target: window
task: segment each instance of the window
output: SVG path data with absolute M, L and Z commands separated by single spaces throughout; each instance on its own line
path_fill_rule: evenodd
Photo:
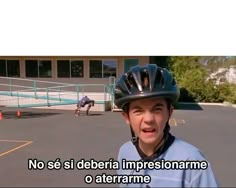
M 102 78 L 102 61 L 100 60 L 90 60 L 90 78 Z
M 25 60 L 26 72 L 26 77 L 52 77 L 51 66 L 51 61 L 49 60 Z
M 65 77 L 70 77 L 70 67 L 69 60 L 58 60 L 57 63 L 57 69 L 58 77 L 62 78 Z
M 103 77 L 105 78 L 113 76 L 116 77 L 116 67 L 117 65 L 116 61 L 112 60 L 104 60 L 103 63 Z
M 25 61 L 26 73 L 26 77 L 38 77 L 38 61 L 36 60 L 27 60 Z
M 6 60 L 0 60 L 0 76 L 7 76 L 6 65 Z
M 39 62 L 38 60 L 39 72 L 39 77 L 52 77 L 51 68 L 51 61 L 49 60 L 40 60 Z
M 106 78 L 112 76 L 116 77 L 117 61 L 115 60 L 90 60 L 90 78 Z
M 84 77 L 84 70 L 83 61 L 81 60 L 58 60 L 57 63 L 58 77 L 60 78 L 79 77 Z
M 131 67 L 139 64 L 139 60 L 137 59 L 125 59 L 124 62 L 124 72 L 130 71 L 129 70 Z
M 71 77 L 84 77 L 84 73 L 83 69 L 84 69 L 83 65 L 83 61 L 74 60 L 72 61 L 71 62 Z
M 8 75 L 6 76 L 11 77 L 19 77 L 20 75 L 20 73 L 19 60 L 7 60 L 7 71 Z
M 20 75 L 20 69 L 19 60 L 0 60 L 0 76 L 15 77 L 19 77 Z

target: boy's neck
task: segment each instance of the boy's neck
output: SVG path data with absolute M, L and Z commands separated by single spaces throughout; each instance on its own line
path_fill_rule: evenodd
M 148 156 L 148 157 L 153 155 L 155 151 L 159 149 L 164 143 L 164 142 L 163 138 L 161 142 L 161 140 L 159 140 L 155 143 L 150 145 L 151 144 L 146 144 L 139 140 L 139 146 L 143 153 L 147 156 Z

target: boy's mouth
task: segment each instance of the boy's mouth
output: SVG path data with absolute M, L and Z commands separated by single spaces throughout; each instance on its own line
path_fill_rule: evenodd
M 154 128 L 144 128 L 141 130 L 145 133 L 153 133 L 157 130 Z

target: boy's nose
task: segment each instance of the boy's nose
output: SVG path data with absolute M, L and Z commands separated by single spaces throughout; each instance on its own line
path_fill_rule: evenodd
M 144 118 L 144 122 L 149 123 L 153 122 L 155 118 L 154 119 L 154 114 L 150 112 L 146 112 L 144 115 L 143 120 Z

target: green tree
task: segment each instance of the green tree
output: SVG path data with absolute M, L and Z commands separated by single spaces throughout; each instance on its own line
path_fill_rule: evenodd
M 176 79 L 179 83 L 182 83 L 185 78 L 185 74 L 187 71 L 200 68 L 202 66 L 199 62 L 199 57 L 197 56 L 173 56 L 168 59 L 169 68 L 173 73 Z
M 180 101 L 184 101 L 188 102 L 192 101 L 201 102 L 214 102 L 219 100 L 219 90 L 217 90 L 213 81 L 207 81 L 208 72 L 206 66 L 201 63 L 200 62 L 200 57 L 196 56 L 190 57 L 192 56 L 188 57 L 170 57 L 169 61 L 170 67 L 170 69 L 173 73 L 180 87 L 181 94 Z
M 205 86 L 202 91 L 204 95 L 204 99 L 203 102 L 222 102 L 222 100 L 220 98 L 220 92 L 217 86 L 216 86 L 214 81 L 210 80 L 208 81 L 206 81 L 205 85 L 203 86 Z
M 207 84 L 206 81 L 206 71 L 203 70 L 205 69 L 199 68 L 194 68 L 196 69 L 192 69 L 186 70 L 186 71 L 182 76 L 180 86 L 186 88 L 190 94 L 195 100 L 195 101 L 199 102 L 205 100 L 204 90 L 205 90 Z
M 219 100 L 223 102 L 225 101 L 226 102 L 230 102 L 236 104 L 236 85 L 227 83 L 223 84 L 218 86 L 219 94 Z

